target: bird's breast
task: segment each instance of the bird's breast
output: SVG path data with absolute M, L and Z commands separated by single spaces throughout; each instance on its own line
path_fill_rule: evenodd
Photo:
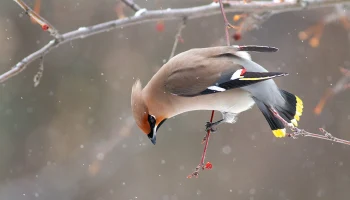
M 175 96 L 171 100 L 170 104 L 173 108 L 174 116 L 182 113 L 191 111 L 200 110 L 214 110 L 235 113 L 240 113 L 251 108 L 254 104 L 254 100 L 251 98 L 251 94 L 241 89 L 234 89 L 228 91 L 217 93 L 204 95 L 193 97 L 187 97 Z

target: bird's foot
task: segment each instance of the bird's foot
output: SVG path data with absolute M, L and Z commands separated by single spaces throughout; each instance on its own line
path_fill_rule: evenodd
M 221 119 L 223 120 L 220 120 L 216 122 L 206 122 L 205 128 L 206 126 L 205 130 L 207 133 L 204 137 L 202 141 L 202 145 L 207 139 L 208 135 L 208 131 L 212 133 L 216 133 L 217 130 L 216 126 L 222 123 L 225 120 Z
M 217 130 L 216 125 L 218 124 L 214 122 L 215 123 L 210 122 L 206 122 L 206 126 L 205 124 L 206 129 L 205 130 L 206 132 L 211 131 L 209 132 L 215 133 Z

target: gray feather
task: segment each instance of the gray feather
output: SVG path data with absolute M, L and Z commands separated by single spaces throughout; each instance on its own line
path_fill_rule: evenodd
M 219 84 L 224 79 L 233 75 L 231 74 L 242 67 L 233 63 L 228 59 L 215 57 L 217 54 L 207 54 L 202 52 L 206 52 L 205 49 L 193 49 L 184 54 L 180 54 L 175 57 L 167 64 L 174 66 L 169 73 L 164 85 L 167 91 L 171 93 L 176 95 L 187 96 L 194 96 L 205 90 L 207 87 Z M 219 51 L 216 53 L 220 54 L 223 53 Z
M 241 88 L 251 93 L 252 95 L 253 96 L 266 104 L 270 106 L 280 105 L 284 105 L 285 104 L 285 100 L 281 94 L 279 89 L 274 81 L 275 80 L 270 79 L 262 82 L 256 83 L 256 84 L 243 87 Z M 240 65 L 244 66 L 247 70 L 247 71 L 262 72 L 268 72 L 265 68 L 258 64 L 250 60 L 237 56 L 236 57 L 233 62 Z
M 234 71 L 240 69 L 242 65 L 248 72 L 268 72 L 265 68 L 250 60 L 250 56 L 247 52 L 241 51 L 233 51 L 228 47 L 214 47 L 216 48 L 193 49 L 183 53 L 179 54 L 171 60 L 170 60 L 168 64 L 177 67 L 172 67 L 168 73 L 168 77 L 164 85 L 167 91 L 176 95 L 191 96 L 195 96 L 210 86 L 218 84 L 222 79 L 230 74 Z M 272 79 L 242 87 L 240 88 L 249 92 L 253 96 L 266 104 L 271 106 L 278 105 L 285 105 L 285 101 L 274 81 Z

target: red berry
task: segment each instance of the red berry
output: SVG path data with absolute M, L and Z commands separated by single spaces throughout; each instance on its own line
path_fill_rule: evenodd
M 156 25 L 156 28 L 158 32 L 163 32 L 164 30 L 164 22 L 162 21 L 158 21 Z
M 49 26 L 45 24 L 43 26 L 42 24 L 42 28 L 45 32 L 46 31 L 49 29 Z
M 237 41 L 241 39 L 241 34 L 240 33 L 236 33 L 233 35 L 233 39 L 236 41 Z
M 207 162 L 205 166 L 206 169 L 212 169 L 212 164 L 209 162 Z

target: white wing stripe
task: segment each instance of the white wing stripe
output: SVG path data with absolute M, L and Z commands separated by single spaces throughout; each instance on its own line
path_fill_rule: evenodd
M 239 78 L 241 74 L 242 70 L 241 68 L 240 70 L 238 70 L 231 76 L 230 80 L 234 80 Z
M 226 89 L 216 86 L 211 86 L 207 88 L 210 90 L 212 90 L 221 92 L 226 91 Z

